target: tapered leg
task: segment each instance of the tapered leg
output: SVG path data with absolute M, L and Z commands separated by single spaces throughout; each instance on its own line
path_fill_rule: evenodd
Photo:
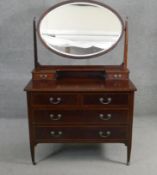
M 34 144 L 30 144 L 30 147 L 31 157 L 33 165 L 36 165 L 35 158 L 35 145 Z
M 130 165 L 130 161 L 131 151 L 131 144 L 128 144 L 127 147 L 127 165 Z

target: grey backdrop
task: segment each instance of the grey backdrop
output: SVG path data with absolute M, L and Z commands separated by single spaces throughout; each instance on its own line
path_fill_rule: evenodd
M 57 0 L 4 0 L 0 0 L 0 117 L 3 118 L 26 117 L 27 113 L 25 93 L 22 90 L 31 77 L 31 71 L 33 68 L 33 56 L 32 33 L 32 20 L 34 16 L 38 17 L 49 7 L 57 2 Z M 129 18 L 129 67 L 131 74 L 131 78 L 137 86 L 138 90 L 136 94 L 135 105 L 135 113 L 137 116 L 152 115 L 157 115 L 157 83 L 156 79 L 157 73 L 157 21 L 156 23 L 157 15 L 157 0 L 117 0 L 102 0 L 107 4 L 111 6 L 119 12 L 124 19 L 127 15 Z M 122 41 L 115 50 L 101 57 L 86 61 L 79 61 L 68 59 L 64 59 L 51 53 L 40 44 L 40 61 L 42 62 L 56 64 L 99 64 L 120 63 L 122 58 Z

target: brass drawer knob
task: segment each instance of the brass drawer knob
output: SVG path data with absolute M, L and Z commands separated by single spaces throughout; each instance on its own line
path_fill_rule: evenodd
M 47 74 L 40 74 L 40 78 L 42 79 L 46 79 L 47 78 Z
M 60 104 L 62 100 L 60 97 L 57 97 L 56 99 L 52 97 L 51 98 L 50 96 L 49 101 L 51 104 L 55 104 L 56 106 L 56 104 Z
M 50 114 L 49 116 L 51 120 L 55 120 L 53 121 L 59 120 L 63 117 L 62 116 L 61 114 L 53 115 L 55 114 Z
M 106 121 L 111 119 L 112 118 L 112 114 L 106 114 L 108 115 L 100 114 L 99 113 L 99 117 L 101 120 L 105 120 Z
M 100 99 L 99 97 L 99 100 L 101 104 L 105 104 L 106 105 L 111 103 L 112 102 L 112 98 L 109 97 L 105 99 L 106 98 L 101 97 Z
M 102 131 L 99 131 L 99 136 L 103 138 L 107 138 L 107 137 L 111 136 L 111 131 L 104 131 L 106 132 Z
M 115 79 L 122 78 L 122 74 L 114 74 L 114 77 Z
M 50 135 L 53 137 L 59 137 L 63 134 L 62 131 L 50 131 Z

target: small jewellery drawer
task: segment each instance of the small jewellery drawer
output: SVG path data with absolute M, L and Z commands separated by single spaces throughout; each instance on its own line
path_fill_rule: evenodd
M 77 95 L 70 94 L 50 93 L 36 93 L 38 94 L 34 94 L 31 96 L 31 100 L 32 104 L 37 105 L 73 105 L 78 103 L 77 96 Z
M 53 73 L 33 73 L 33 80 L 55 80 L 56 78 L 55 74 Z
M 84 95 L 84 104 L 87 105 L 101 105 L 105 106 L 106 104 L 106 106 L 111 105 L 127 105 L 128 103 L 128 94 L 122 93 L 102 93 L 98 94 L 88 94 Z
M 33 110 L 33 122 L 36 124 L 67 124 L 71 123 L 78 124 L 97 124 L 105 124 L 109 123 L 116 124 L 123 124 L 127 123 L 128 119 L 128 111 L 126 110 L 86 110 L 82 111 L 76 110 L 54 110 L 37 109 Z
M 40 140 L 54 140 L 68 140 L 72 139 L 73 141 L 76 140 L 91 139 L 95 140 L 99 139 L 106 140 L 114 140 L 126 139 L 127 137 L 127 128 L 125 127 L 75 127 L 62 127 L 58 126 L 60 127 L 37 127 L 36 130 L 36 138 Z

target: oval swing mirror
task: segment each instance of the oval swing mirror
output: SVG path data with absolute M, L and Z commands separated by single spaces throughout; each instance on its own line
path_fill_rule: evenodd
M 40 38 L 44 45 L 57 54 L 68 57 L 80 59 L 85 58 L 89 58 L 104 54 L 116 46 L 120 39 L 123 33 L 123 22 L 120 16 L 114 10 L 107 6 L 102 3 L 91 0 L 69 0 L 58 4 L 52 7 L 43 15 L 39 21 L 38 26 L 38 31 Z

